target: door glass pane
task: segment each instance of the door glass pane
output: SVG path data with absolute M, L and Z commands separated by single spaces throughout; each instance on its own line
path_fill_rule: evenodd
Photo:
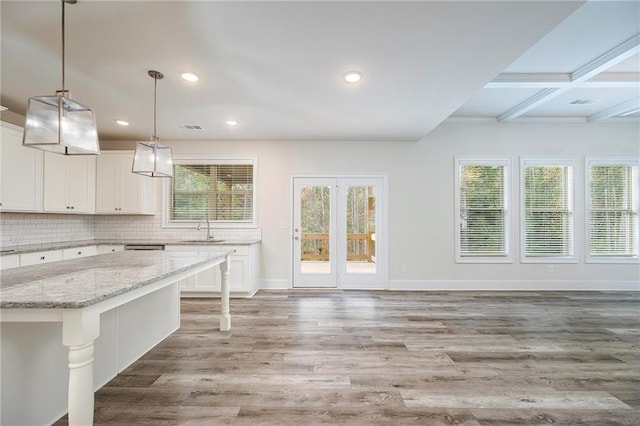
M 376 187 L 372 186 L 351 186 L 347 188 L 346 212 L 347 216 L 346 221 L 347 225 L 346 246 L 346 270 L 347 274 L 376 274 Z
M 303 186 L 300 190 L 300 196 L 301 250 L 300 257 L 302 274 L 331 274 L 330 258 L 331 204 L 331 186 Z

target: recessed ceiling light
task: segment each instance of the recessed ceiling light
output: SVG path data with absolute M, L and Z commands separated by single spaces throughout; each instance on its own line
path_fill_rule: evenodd
M 229 119 L 231 120 L 226 120 L 225 122 L 228 126 L 233 127 L 237 126 L 240 123 L 236 120 Z
M 183 73 L 182 72 L 181 77 L 185 80 L 191 82 L 195 82 L 199 80 L 199 78 L 196 74 L 187 72 Z
M 129 122 L 125 120 L 120 120 L 120 119 L 115 121 L 118 125 L 123 126 L 129 126 L 130 124 Z
M 348 71 L 344 73 L 343 77 L 346 82 L 351 83 L 355 83 L 361 80 L 362 76 L 362 73 L 358 71 Z

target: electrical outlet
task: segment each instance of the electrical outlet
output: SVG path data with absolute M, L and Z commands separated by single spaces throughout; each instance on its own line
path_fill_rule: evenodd
M 408 271 L 408 266 L 406 265 L 402 265 L 401 269 L 402 273 L 407 273 Z
M 555 270 L 554 265 L 548 265 L 548 273 L 553 273 L 554 271 Z

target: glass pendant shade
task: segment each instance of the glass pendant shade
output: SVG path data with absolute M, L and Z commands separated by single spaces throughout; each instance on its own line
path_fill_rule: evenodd
M 156 142 L 137 142 L 133 163 L 132 172 L 151 177 L 173 177 L 173 162 L 172 151 L 170 147 Z
M 38 96 L 29 98 L 22 144 L 26 146 L 65 155 L 76 155 L 99 154 L 100 151 L 95 118 L 93 110 L 68 98 L 68 91 L 58 91 L 54 96 Z

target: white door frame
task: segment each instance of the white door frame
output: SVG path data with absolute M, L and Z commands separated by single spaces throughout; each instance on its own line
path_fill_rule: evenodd
M 294 217 L 295 194 L 294 185 L 295 179 L 303 178 L 316 179 L 356 179 L 369 179 L 373 178 L 382 180 L 381 190 L 377 197 L 376 213 L 378 217 L 376 257 L 378 271 L 376 278 L 364 276 L 362 279 L 349 282 L 342 282 L 338 276 L 337 289 L 389 289 L 389 240 L 389 180 L 388 173 L 361 173 L 353 174 L 337 173 L 335 174 L 292 174 L 290 180 L 290 225 L 289 264 L 289 287 L 293 289 L 294 279 L 294 228 L 295 224 Z

